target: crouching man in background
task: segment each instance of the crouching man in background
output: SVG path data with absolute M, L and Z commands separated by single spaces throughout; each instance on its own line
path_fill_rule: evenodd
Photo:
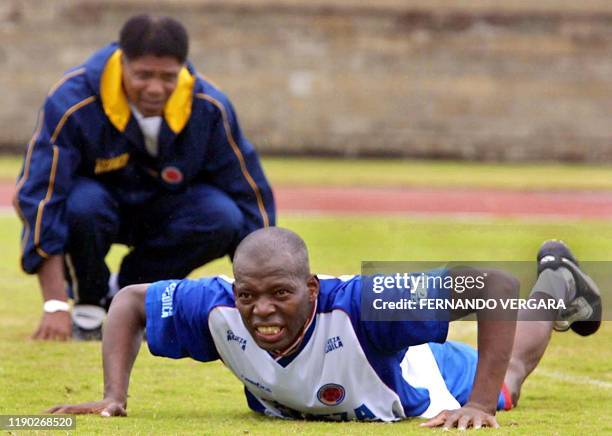
M 41 112 L 34 135 L 27 149 L 14 203 L 23 222 L 22 245 L 22 268 L 38 275 L 44 301 L 43 317 L 33 338 L 45 340 L 100 339 L 101 324 L 114 293 L 120 288 L 131 284 L 183 277 L 211 260 L 233 253 L 238 243 L 251 231 L 275 224 L 275 210 L 273 196 L 254 148 L 243 135 L 232 106 L 226 96 L 197 73 L 188 60 L 188 35 L 182 24 L 169 17 L 157 18 L 141 15 L 130 18 L 121 29 L 119 41 L 102 48 L 83 64 L 70 70 L 50 91 Z M 113 242 L 130 246 L 117 275 L 112 276 L 104 260 Z M 75 303 L 71 320 L 68 302 L 69 292 Z

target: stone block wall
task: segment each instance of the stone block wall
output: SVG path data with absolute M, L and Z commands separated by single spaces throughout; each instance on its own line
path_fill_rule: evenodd
M 263 153 L 315 154 L 347 156 L 394 156 L 514 161 L 537 160 L 612 161 L 612 5 L 596 0 L 577 2 L 544 0 L 540 2 L 517 1 L 505 6 L 494 0 L 455 1 L 395 0 L 366 1 L 350 0 L 309 1 L 283 0 L 172 0 L 154 2 L 138 0 L 4 0 L 0 4 L 0 88 L 4 100 L 0 108 L 0 146 L 7 150 L 22 149 L 34 127 L 36 112 L 48 90 L 66 69 L 81 62 L 100 46 L 116 38 L 121 24 L 132 14 L 143 11 L 173 15 L 184 22 L 192 39 L 191 59 L 202 73 L 218 84 L 232 99 L 247 136 Z

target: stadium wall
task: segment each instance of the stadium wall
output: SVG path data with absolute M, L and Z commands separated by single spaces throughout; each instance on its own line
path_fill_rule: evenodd
M 143 11 L 174 15 L 185 23 L 192 37 L 191 60 L 231 97 L 248 136 L 263 153 L 420 157 L 510 161 L 545 160 L 612 162 L 612 4 L 596 0 L 577 2 L 563 0 L 517 1 L 505 6 L 494 0 L 455 1 L 395 0 L 364 1 L 352 0 L 223 0 L 182 0 L 153 2 L 138 0 L 5 0 L 0 3 L 0 87 L 4 103 L 0 107 L 0 146 L 5 150 L 21 150 L 31 134 L 38 109 L 48 89 L 66 69 L 83 61 L 91 52 L 116 37 L 120 25 L 131 14 Z

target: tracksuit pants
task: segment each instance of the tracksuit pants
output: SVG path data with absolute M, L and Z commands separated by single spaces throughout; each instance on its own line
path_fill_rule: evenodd
M 185 192 L 163 194 L 142 205 L 136 206 L 122 205 L 112 193 L 100 183 L 90 179 L 79 178 L 67 199 L 66 215 L 70 232 L 66 255 L 67 278 L 76 304 L 87 304 L 105 307 L 109 304 L 108 293 L 109 269 L 105 262 L 105 257 L 114 242 L 129 245 L 130 251 L 122 261 L 118 277 L 119 287 L 139 283 L 146 283 L 164 279 L 183 278 L 193 270 L 212 260 L 228 254 L 232 256 L 237 245 L 247 233 L 243 214 L 232 199 L 222 191 L 212 186 L 201 184 L 189 186 Z

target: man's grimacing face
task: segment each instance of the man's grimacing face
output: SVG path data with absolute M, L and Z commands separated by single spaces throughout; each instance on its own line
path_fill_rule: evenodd
M 151 55 L 147 55 L 133 59 L 127 59 L 124 55 L 122 74 L 123 86 L 128 99 L 145 117 L 162 115 L 166 102 L 178 84 L 178 76 L 183 65 L 176 58 L 168 56 L 159 57 Z
M 262 264 L 255 261 L 245 260 L 235 270 L 234 292 L 236 304 L 245 325 L 258 346 L 268 351 L 282 351 L 291 345 L 301 333 L 304 326 L 309 318 L 319 290 L 319 282 L 315 276 L 301 277 L 285 266 L 275 266 L 281 264 L 271 259 Z

